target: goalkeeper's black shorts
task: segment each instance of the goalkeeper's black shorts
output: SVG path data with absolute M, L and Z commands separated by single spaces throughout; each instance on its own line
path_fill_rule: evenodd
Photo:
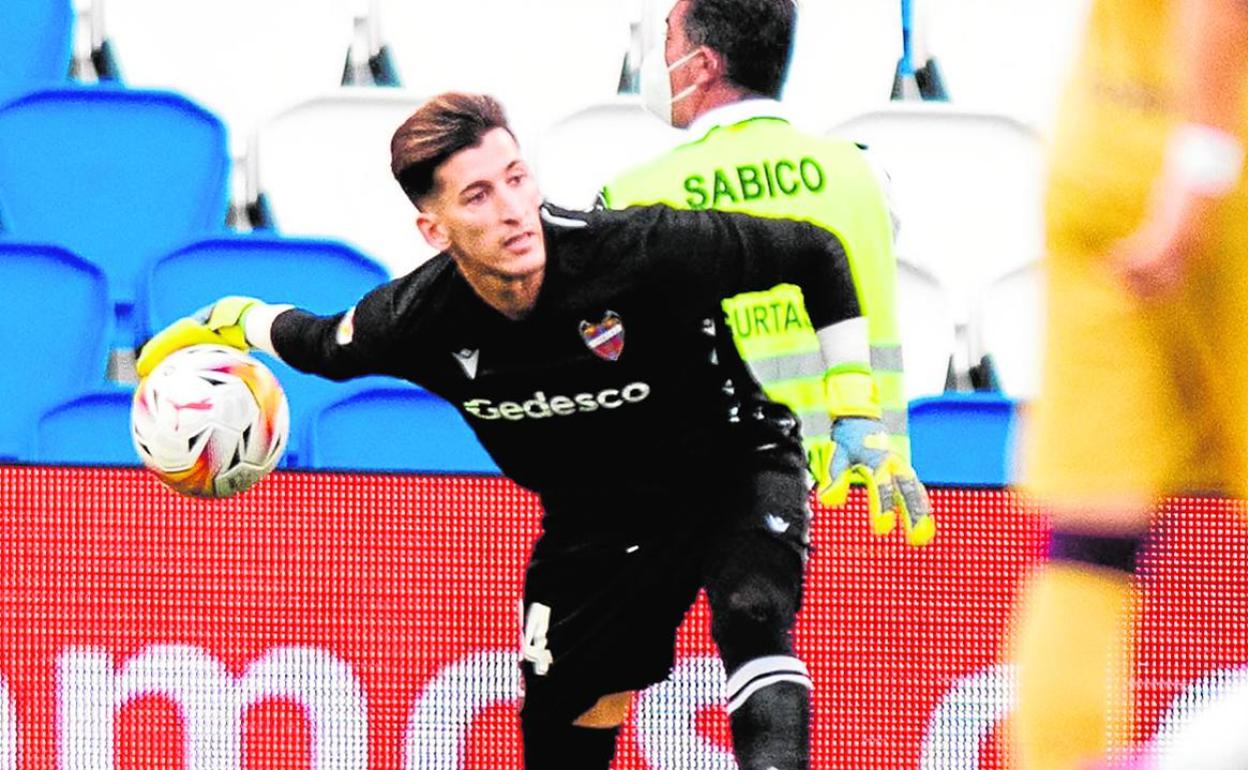
M 698 504 L 705 511 L 692 516 L 686 505 L 674 505 L 657 517 L 649 510 L 645 534 L 622 535 L 548 529 L 535 545 L 526 574 L 524 594 L 525 633 L 523 669 L 526 713 L 571 723 L 605 694 L 643 688 L 666 678 L 673 666 L 676 631 L 701 588 L 715 578 L 708 565 L 730 558 L 772 577 L 768 585 L 782 585 L 794 607 L 800 606 L 803 569 L 809 538 L 809 490 L 806 476 L 785 472 L 759 472 Z M 760 537 L 784 544 L 784 548 L 750 548 Z M 548 510 L 548 523 L 559 514 Z

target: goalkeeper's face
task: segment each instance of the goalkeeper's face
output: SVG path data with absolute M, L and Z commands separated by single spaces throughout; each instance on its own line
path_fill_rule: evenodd
M 449 252 L 463 270 L 504 280 L 512 280 L 534 275 L 544 269 L 546 256 L 539 209 L 541 198 L 539 189 L 510 131 L 497 127 L 483 135 L 479 144 L 458 151 L 441 164 L 434 173 L 435 187 L 422 206 L 417 223 L 426 240 L 436 248 Z

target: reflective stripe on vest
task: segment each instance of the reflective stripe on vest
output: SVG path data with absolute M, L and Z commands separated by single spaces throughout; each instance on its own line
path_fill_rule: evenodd
M 822 354 L 816 351 L 776 355 L 765 357 L 752 357 L 748 363 L 750 369 L 762 385 L 802 377 L 822 377 L 826 371 Z M 902 371 L 900 346 L 883 347 L 871 346 L 870 362 L 873 373 L 889 373 Z

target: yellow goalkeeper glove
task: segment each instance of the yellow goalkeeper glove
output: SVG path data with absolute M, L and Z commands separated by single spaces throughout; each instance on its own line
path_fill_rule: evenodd
M 844 369 L 830 372 L 825 379 L 825 391 L 830 411 L 834 416 L 831 434 L 832 447 L 826 481 L 819 489 L 819 501 L 831 507 L 845 504 L 851 483 L 857 480 L 866 487 L 871 531 L 880 536 L 893 532 L 900 514 L 907 545 L 924 546 L 934 538 L 936 527 L 927 492 L 910 465 L 891 450 L 888 430 L 880 418 L 881 413 L 874 383 L 868 371 Z
M 137 372 L 140 378 L 147 376 L 168 356 L 177 350 L 200 344 L 224 345 L 246 351 L 250 349 L 243 330 L 243 319 L 250 309 L 261 302 L 256 299 L 247 297 L 229 296 L 221 299 L 191 316 L 180 319 L 156 334 L 143 345 L 136 363 Z
M 865 485 L 868 497 L 868 511 L 872 532 L 878 535 L 888 535 L 895 527 L 899 513 L 903 525 L 907 544 L 914 546 L 924 546 L 934 538 L 936 528 L 927 493 L 911 466 L 890 450 L 888 432 L 879 419 L 858 417 L 843 417 L 835 420 L 831 433 L 833 447 L 828 477 L 831 481 L 819 491 L 819 500 L 826 505 L 833 506 L 845 504 L 851 482 L 857 479 Z

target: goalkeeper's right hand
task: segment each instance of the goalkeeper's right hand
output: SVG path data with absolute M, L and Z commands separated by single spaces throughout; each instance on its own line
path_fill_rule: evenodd
M 243 328 L 244 316 L 255 306 L 261 304 L 259 300 L 248 297 L 231 296 L 223 298 L 199 311 L 192 316 L 180 319 L 156 334 L 143 345 L 136 363 L 137 372 L 140 378 L 147 376 L 168 356 L 177 350 L 199 344 L 211 344 L 222 345 L 246 351 L 250 349 Z

